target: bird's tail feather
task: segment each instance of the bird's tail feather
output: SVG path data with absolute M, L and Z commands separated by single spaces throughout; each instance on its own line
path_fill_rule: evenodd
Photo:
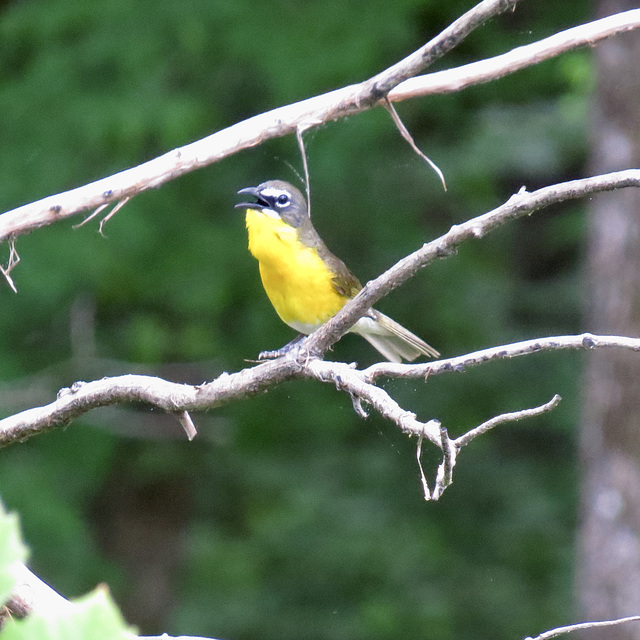
M 358 321 L 351 330 L 363 337 L 386 358 L 391 362 L 399 363 L 403 360 L 412 361 L 421 355 L 436 357 L 440 355 L 438 351 L 401 325 L 382 313 L 372 309 L 369 313 Z

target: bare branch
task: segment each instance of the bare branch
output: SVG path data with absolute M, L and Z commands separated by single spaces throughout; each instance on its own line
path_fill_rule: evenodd
M 17 208 L 0 215 L 0 240 L 64 219 L 88 209 L 96 209 L 107 203 L 121 201 L 199 168 L 216 162 L 243 149 L 256 146 L 269 139 L 279 137 L 323 123 L 364 111 L 377 104 L 396 85 L 419 72 L 456 46 L 473 30 L 494 16 L 513 8 L 519 0 L 483 0 L 431 41 L 409 56 L 369 80 L 263 113 L 137 166 L 77 188 Z
M 243 149 L 256 146 L 269 139 L 283 136 L 369 109 L 386 96 L 382 95 L 373 100 L 382 87 L 407 74 L 396 67 L 403 64 L 417 73 L 414 57 L 426 56 L 425 65 L 433 61 L 427 54 L 430 47 L 441 56 L 444 52 L 441 42 L 446 31 L 406 59 L 370 80 L 263 113 L 137 166 L 77 188 L 24 205 L 0 215 L 0 241 L 58 221 L 89 209 L 101 210 L 110 203 L 121 201 L 199 168 L 219 161 Z M 640 10 L 631 10 L 562 32 L 537 43 L 518 48 L 507 54 L 454 69 L 403 81 L 389 92 L 389 99 L 395 102 L 417 96 L 455 91 L 479 82 L 487 82 L 577 47 L 594 44 L 613 35 L 640 27 Z M 490 4 L 480 3 L 472 12 L 481 7 L 481 13 L 468 23 L 476 27 L 492 16 L 509 8 L 496 0 Z M 460 27 L 455 38 L 447 41 L 447 51 L 469 34 L 464 27 L 465 21 L 470 19 L 469 12 L 453 24 Z M 384 77 L 382 84 L 376 84 L 376 79 L 387 73 L 392 80 Z
M 419 270 L 437 259 L 451 255 L 462 242 L 472 239 L 479 239 L 508 221 L 529 215 L 539 209 L 567 200 L 579 198 L 594 193 L 626 187 L 640 187 L 640 169 L 631 169 L 593 177 L 561 183 L 530 192 L 523 188 L 503 205 L 487 213 L 452 227 L 449 232 L 437 239 L 425 244 L 418 250 L 402 259 L 381 275 L 366 284 L 364 288 L 333 317 L 300 344 L 313 353 L 321 354 L 346 333 L 360 317 L 378 301 L 412 277 Z
M 499 415 L 489 420 L 456 439 L 451 441 L 447 428 L 436 419 L 421 423 L 414 414 L 402 408 L 382 389 L 363 380 L 363 372 L 343 363 L 327 362 L 315 359 L 308 362 L 305 374 L 323 382 L 333 382 L 339 390 L 345 390 L 351 394 L 352 399 L 357 398 L 368 403 L 382 416 L 396 424 L 405 434 L 417 436 L 416 456 L 425 500 L 438 500 L 453 480 L 453 471 L 460 449 L 476 437 L 499 425 L 539 415 L 556 407 L 561 399 L 557 394 L 551 401 L 538 407 Z M 442 450 L 442 461 L 439 465 L 433 491 L 430 487 L 421 462 L 422 444 L 425 438 Z
M 545 632 L 535 637 L 529 637 L 524 640 L 548 640 L 551 638 L 571 632 L 616 625 L 640 621 L 640 616 L 631 616 L 612 620 L 585 622 L 559 627 Z
M 440 423 L 436 420 L 420 422 L 414 414 L 402 408 L 382 389 L 372 383 L 377 377 L 417 378 L 444 373 L 464 371 L 466 367 L 497 360 L 543 351 L 567 349 L 623 348 L 640 352 L 640 339 L 611 336 L 599 336 L 587 333 L 576 336 L 559 336 L 526 341 L 479 351 L 463 356 L 420 365 L 397 365 L 390 363 L 380 363 L 361 371 L 343 363 L 327 362 L 311 358 L 296 359 L 294 354 L 231 374 L 225 373 L 212 382 L 196 386 L 173 383 L 153 376 L 137 375 L 126 375 L 89 382 L 77 383 L 70 388 L 61 390 L 56 401 L 44 406 L 30 409 L 0 420 L 0 447 L 65 424 L 91 409 L 126 402 L 143 402 L 173 413 L 211 409 L 254 394 L 294 377 L 308 377 L 335 384 L 339 389 L 348 391 L 356 403 L 365 402 L 408 434 L 425 437 L 436 446 L 441 447 Z M 460 445 L 460 437 L 455 443 Z
M 80 415 L 94 408 L 126 402 L 143 402 L 173 413 L 214 408 L 235 400 L 247 397 L 286 380 L 296 377 L 308 377 L 335 384 L 339 389 L 347 391 L 360 402 L 364 401 L 408 434 L 425 437 L 436 446 L 441 447 L 440 423 L 435 419 L 424 423 L 417 420 L 415 415 L 403 409 L 382 389 L 371 382 L 381 375 L 389 377 L 422 377 L 419 367 L 431 367 L 438 373 L 458 372 L 464 370 L 464 366 L 451 366 L 454 362 L 477 364 L 547 350 L 566 349 L 621 348 L 640 351 L 640 339 L 584 334 L 577 336 L 563 336 L 526 341 L 479 351 L 468 355 L 423 365 L 394 365 L 386 362 L 360 371 L 347 364 L 309 359 L 301 363 L 291 355 L 231 374 L 225 373 L 212 382 L 196 386 L 169 382 L 157 377 L 141 375 L 127 375 L 108 378 L 92 382 L 77 383 L 70 388 L 61 390 L 56 401 L 44 406 L 27 410 L 0 420 L 0 447 L 69 422 Z M 462 436 L 453 443 L 460 447 L 465 444 Z
M 603 40 L 621 33 L 640 28 L 640 9 L 633 9 L 571 28 L 537 42 L 516 48 L 504 54 L 455 68 L 408 79 L 389 92 L 388 99 L 393 102 L 397 102 L 421 96 L 456 92 L 471 86 L 492 81 L 552 58 L 571 50 L 586 46 L 594 46 Z
M 325 122 L 339 119 L 368 109 L 375 105 L 363 92 L 368 87 L 372 97 L 379 89 L 373 80 L 346 87 L 258 115 L 140 165 L 75 189 L 57 194 L 17 208 L 0 215 L 0 240 L 67 218 L 85 210 L 98 208 L 159 186 L 170 180 L 276 137 L 280 137 Z M 640 10 L 631 10 L 564 31 L 539 42 L 521 47 L 500 56 L 454 69 L 403 81 L 389 92 L 389 99 L 395 102 L 418 96 L 456 91 L 476 83 L 489 81 L 581 46 L 591 46 L 608 37 L 640 27 Z M 488 7 L 482 3 L 484 20 L 507 8 L 496 1 Z M 420 50 L 425 55 L 425 47 L 432 46 L 440 55 L 445 52 L 439 47 L 442 34 Z M 451 44 L 458 44 L 467 33 L 463 28 Z M 397 70 L 394 65 L 389 72 L 392 78 Z M 407 65 L 414 70 L 410 55 Z M 476 19 L 472 23 L 477 27 L 481 23 Z
M 447 38 L 448 30 L 404 60 L 370 80 L 263 113 L 137 166 L 77 188 L 24 205 L 0 215 L 0 241 L 58 221 L 89 209 L 101 210 L 110 203 L 124 200 L 196 169 L 216 162 L 243 149 L 253 147 L 269 139 L 282 136 L 369 109 L 386 96 L 379 91 L 411 72 L 418 73 L 428 64 L 460 42 L 468 33 L 468 27 L 475 28 L 492 16 L 511 7 L 512 3 L 496 0 L 489 3 L 483 2 L 455 22 L 457 30 L 453 37 Z M 400 101 L 416 96 L 455 91 L 479 82 L 487 82 L 577 47 L 594 44 L 613 35 L 640 27 L 640 10 L 631 10 L 562 32 L 539 42 L 515 49 L 507 54 L 454 69 L 412 79 L 406 79 L 389 91 L 390 101 Z M 398 66 L 406 65 L 406 71 Z
M 485 349 L 459 356 L 427 363 L 398 365 L 393 363 L 378 363 L 371 366 L 362 372 L 367 381 L 372 382 L 380 377 L 405 378 L 427 378 L 444 373 L 457 372 L 464 372 L 467 368 L 495 360 L 501 360 L 543 351 L 609 348 L 622 348 L 640 352 L 640 339 L 617 336 L 602 336 L 586 333 L 577 335 L 558 336 L 532 339 Z
M 552 400 L 538 407 L 498 415 L 469 431 L 455 440 L 451 440 L 445 427 L 441 425 L 441 448 L 443 455 L 442 461 L 438 467 L 434 489 L 430 493 L 424 474 L 420 458 L 421 452 L 420 439 L 417 454 L 425 500 L 438 500 L 453 481 L 453 471 L 459 453 L 462 447 L 470 442 L 476 437 L 485 433 L 495 427 L 502 424 L 536 416 L 551 410 L 557 406 L 562 398 L 556 394 Z
M 48 405 L 30 409 L 0 420 L 0 447 L 5 446 L 59 426 L 64 426 L 77 417 L 94 408 L 128 402 L 142 402 L 172 413 L 215 408 L 231 401 L 246 398 L 280 382 L 290 379 L 300 372 L 301 366 L 292 358 L 284 358 L 266 363 L 231 374 L 224 373 L 212 382 L 196 386 L 169 382 L 157 377 L 132 374 L 108 378 L 91 382 L 79 382 L 59 392 L 56 400 Z
M 27 410 L 0 421 L 0 447 L 66 423 L 93 408 L 125 402 L 144 402 L 178 415 L 190 440 L 195 434 L 195 428 L 187 411 L 209 409 L 247 396 L 294 377 L 305 377 L 336 385 L 337 389 L 349 393 L 357 414 L 366 417 L 362 402 L 367 403 L 381 415 L 395 424 L 406 434 L 418 437 L 417 456 L 425 499 L 437 500 L 451 483 L 457 455 L 461 448 L 480 435 L 501 424 L 539 415 L 554 408 L 561 401 L 559 396 L 538 407 L 499 415 L 472 429 L 455 440 L 450 439 L 446 428 L 437 420 L 420 421 L 415 414 L 402 408 L 386 391 L 371 381 L 381 374 L 371 375 L 372 368 L 361 370 L 345 363 L 323 361 L 297 352 L 233 374 L 223 374 L 213 382 L 196 386 L 172 383 L 152 376 L 127 375 L 86 383 L 77 383 L 70 388 L 61 390 L 56 401 L 46 406 Z M 580 336 L 564 336 L 524 342 L 486 350 L 454 359 L 479 364 L 490 360 L 546 350 L 620 347 L 640 351 L 640 339 L 584 334 Z M 434 489 L 430 491 L 420 460 L 422 441 L 425 437 L 443 452 L 443 459 L 438 469 Z M 439 373 L 459 371 L 464 367 L 441 367 Z M 415 372 L 415 365 L 392 365 L 402 368 Z M 394 375 L 387 369 L 383 375 Z
M 519 0 L 484 0 L 464 14 L 432 40 L 407 57 L 361 85 L 361 95 L 356 101 L 356 105 L 370 100 L 377 102 L 385 97 L 396 86 L 419 73 L 456 46 L 474 30 L 495 15 L 514 9 Z

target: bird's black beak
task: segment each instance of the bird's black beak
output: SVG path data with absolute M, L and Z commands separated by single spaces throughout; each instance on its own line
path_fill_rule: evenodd
M 256 198 L 257 202 L 250 203 L 244 202 L 236 204 L 234 208 L 254 209 L 261 210 L 264 208 L 268 208 L 269 206 L 268 202 L 260 196 L 258 189 L 255 187 L 249 187 L 241 189 L 237 193 L 240 195 L 249 195 Z

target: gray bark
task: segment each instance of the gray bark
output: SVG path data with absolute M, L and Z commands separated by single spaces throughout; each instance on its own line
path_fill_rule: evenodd
M 579 531 L 576 582 L 580 620 L 608 619 L 640 613 L 640 358 L 632 352 L 608 350 L 590 354 L 585 377 L 585 398 L 581 429 L 581 522 Z M 595 332 L 640 337 L 640 192 L 634 188 L 594 197 L 590 208 L 586 329 Z M 592 121 L 593 141 L 592 171 L 598 173 L 640 166 L 640 34 L 630 33 L 607 41 L 596 49 L 597 81 Z M 596 637 L 605 640 L 640 639 L 640 623 L 599 629 Z M 601 0 L 598 5 L 599 17 L 638 7 L 637 0 Z

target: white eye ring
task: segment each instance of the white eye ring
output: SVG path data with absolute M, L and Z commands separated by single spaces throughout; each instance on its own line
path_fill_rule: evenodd
M 282 193 L 277 197 L 276 202 L 279 206 L 285 206 L 289 204 L 290 203 L 290 199 L 289 195 L 285 193 Z

